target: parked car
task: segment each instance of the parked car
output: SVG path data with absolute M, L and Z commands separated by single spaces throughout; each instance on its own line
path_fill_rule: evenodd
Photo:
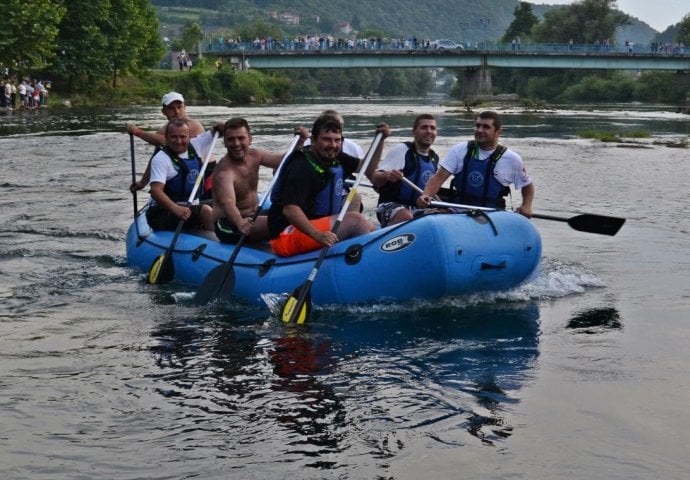
M 463 45 L 457 43 L 451 40 L 447 39 L 440 39 L 442 40 L 437 40 L 433 42 L 435 49 L 440 50 L 460 50 L 464 49 Z

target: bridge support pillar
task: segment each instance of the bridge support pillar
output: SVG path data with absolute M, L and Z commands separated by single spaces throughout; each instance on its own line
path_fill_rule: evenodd
M 482 96 L 493 96 L 493 88 L 490 70 L 484 66 L 480 68 L 468 68 L 463 70 L 462 77 L 462 98 L 464 99 Z

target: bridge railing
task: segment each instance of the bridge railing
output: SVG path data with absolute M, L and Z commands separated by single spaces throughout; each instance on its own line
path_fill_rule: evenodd
M 689 54 L 688 50 L 684 44 L 642 44 L 638 43 L 628 44 L 582 44 L 544 43 L 540 44 L 532 43 L 499 43 L 469 42 L 452 51 L 456 53 L 484 51 L 521 54 L 526 53 L 551 53 L 581 55 L 586 54 L 614 54 L 618 55 L 625 54 L 663 55 L 684 56 Z M 373 41 L 351 45 L 326 42 L 312 44 L 293 41 L 269 41 L 261 43 L 252 42 L 212 43 L 205 44 L 203 53 L 211 54 L 215 53 L 230 54 L 234 53 L 251 55 L 272 54 L 287 52 L 295 53 L 338 52 L 358 53 L 415 51 L 420 52 L 439 52 L 432 47 L 403 43 L 379 42 Z

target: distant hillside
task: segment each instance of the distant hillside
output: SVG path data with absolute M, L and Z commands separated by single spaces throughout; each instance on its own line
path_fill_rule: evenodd
M 269 14 L 289 14 L 299 19 L 299 25 L 279 24 L 282 29 L 291 34 L 341 34 L 339 30 L 346 23 L 356 31 L 378 30 L 389 37 L 446 38 L 460 42 L 482 42 L 485 36 L 490 41 L 500 38 L 513 20 L 513 12 L 519 0 L 426 0 L 422 3 L 416 0 L 379 0 L 375 2 L 361 2 L 349 0 L 302 0 L 298 2 L 289 0 L 152 0 L 153 5 L 157 7 L 164 35 L 173 36 L 186 21 L 198 21 L 206 32 L 231 29 L 236 26 L 254 22 L 258 20 L 271 21 Z M 636 43 L 647 43 L 658 33 L 647 25 L 634 19 L 634 24 L 623 29 L 617 35 L 616 41 L 632 40 Z M 558 5 L 533 5 L 533 14 L 542 19 L 545 12 Z
M 289 32 L 301 29 L 301 33 L 338 33 L 339 24 L 349 23 L 355 30 L 377 29 L 389 36 L 398 37 L 416 36 L 421 39 L 427 36 L 432 39 L 447 38 L 457 41 L 483 41 L 485 31 L 489 40 L 500 37 L 512 21 L 517 0 L 426 0 L 421 4 L 415 0 L 379 0 L 375 2 L 355 2 L 351 0 L 302 0 L 298 2 L 286 0 L 152 0 L 153 5 L 157 7 L 161 21 L 166 27 L 174 26 L 173 22 L 176 18 L 181 24 L 195 14 L 204 16 L 202 26 L 206 30 L 216 30 L 220 28 L 231 28 L 235 25 L 260 20 L 268 21 L 268 12 L 273 11 L 279 14 L 288 13 L 299 16 L 299 26 L 280 25 Z M 488 18 L 488 23 L 480 23 L 480 19 Z M 185 7 L 184 11 L 175 7 Z

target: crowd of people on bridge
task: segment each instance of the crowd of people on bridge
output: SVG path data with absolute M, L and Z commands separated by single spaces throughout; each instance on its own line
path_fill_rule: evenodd
M 237 50 L 270 51 L 296 51 L 303 50 L 310 51 L 349 50 L 357 51 L 378 50 L 433 50 L 436 44 L 430 37 L 418 38 L 414 36 L 390 38 L 376 37 L 336 37 L 329 35 L 320 35 L 310 34 L 278 39 L 271 37 L 257 37 L 250 41 L 218 35 L 207 40 L 206 45 L 207 52 L 223 52 Z M 470 42 L 460 43 L 462 50 L 477 50 L 481 49 L 520 52 L 531 52 L 564 51 L 576 53 L 617 53 L 638 54 L 649 53 L 669 55 L 686 55 L 686 47 L 682 42 L 670 43 L 653 42 L 649 44 L 636 43 L 629 40 L 616 44 L 607 39 L 597 39 L 593 43 L 577 44 L 572 39 L 566 44 L 552 43 L 546 44 L 524 43 L 517 35 L 509 43 L 485 42 Z
M 409 49 L 432 48 L 432 40 L 428 37 L 420 39 L 414 36 L 393 38 L 389 39 L 380 37 L 351 38 L 337 37 L 329 35 L 314 35 L 310 34 L 291 37 L 285 37 L 281 40 L 271 37 L 257 37 L 250 42 L 234 38 L 226 38 L 221 35 L 206 44 L 209 52 L 242 49 L 265 50 L 351 50 Z
M 659 54 L 672 55 L 685 55 L 686 51 L 686 45 L 682 42 L 677 42 L 673 43 L 669 42 L 661 43 L 663 42 L 651 42 L 650 49 L 651 53 Z

